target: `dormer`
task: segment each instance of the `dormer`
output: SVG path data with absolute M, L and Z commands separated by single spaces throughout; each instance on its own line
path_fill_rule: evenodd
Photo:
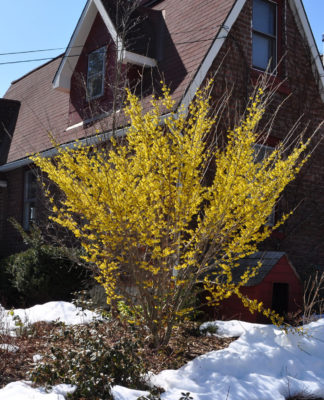
M 157 65 L 155 54 L 156 50 L 154 46 L 154 28 L 150 16 L 151 10 L 147 10 L 143 7 L 135 7 L 128 0 L 124 0 L 117 2 L 109 0 L 88 0 L 76 27 L 57 72 L 52 83 L 54 88 L 66 92 L 70 92 L 71 88 L 71 79 L 90 34 L 99 16 L 107 29 L 110 38 L 114 46 L 116 61 L 123 64 L 128 64 L 140 66 L 141 68 L 154 67 Z M 107 48 L 104 46 L 100 46 L 88 54 L 88 64 L 87 89 L 96 97 L 100 92 L 101 78 L 107 56 Z

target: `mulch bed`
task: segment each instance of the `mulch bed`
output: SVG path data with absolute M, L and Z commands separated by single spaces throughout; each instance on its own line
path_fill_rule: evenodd
M 50 324 L 44 323 L 37 323 L 32 325 L 29 330 L 16 337 L 0 334 L 0 344 L 5 344 L 11 346 L 16 346 L 20 348 L 15 352 L 4 349 L 0 349 L 0 388 L 11 382 L 25 379 L 27 378 L 26 373 L 31 368 L 33 361 L 33 355 L 46 351 L 48 344 L 47 337 L 51 327 Z
M 195 333 L 191 333 L 187 326 L 184 328 L 180 329 L 174 334 L 167 347 L 157 351 L 152 350 L 148 345 L 145 350 L 146 352 L 145 359 L 148 365 L 148 369 L 154 373 L 158 373 L 163 370 L 168 369 L 177 369 L 179 368 L 189 361 L 199 356 L 211 351 L 224 349 L 237 338 L 222 338 L 214 336 L 199 336 Z
M 236 338 L 220 338 L 213 336 L 201 336 L 197 335 L 198 329 L 191 324 L 187 325 L 177 330 L 169 343 L 167 347 L 156 350 L 151 348 L 147 340 L 141 352 L 147 370 L 157 373 L 165 369 L 177 369 L 189 361 L 198 356 L 214 350 L 218 350 L 226 348 Z M 36 354 L 48 354 L 51 344 L 48 339 L 56 329 L 54 324 L 42 322 L 38 322 L 22 332 L 20 336 L 14 337 L 6 335 L 0 335 L 0 344 L 6 344 L 19 347 L 16 352 L 0 349 L 0 388 L 13 381 L 28 379 L 27 373 L 30 371 L 33 365 L 33 356 Z M 111 337 L 107 337 L 107 347 L 118 340 L 118 334 Z M 116 332 L 115 328 L 110 332 Z M 62 341 L 62 346 L 66 345 Z

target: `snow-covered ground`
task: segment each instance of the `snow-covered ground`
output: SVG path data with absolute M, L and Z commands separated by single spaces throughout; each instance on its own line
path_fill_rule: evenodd
M 324 397 L 324 318 L 305 326 L 305 335 L 293 333 L 286 334 L 277 328 L 269 325 L 261 325 L 235 321 L 217 321 L 212 323 L 218 326 L 217 334 L 223 336 L 240 336 L 226 349 L 208 353 L 193 360 L 178 370 L 166 370 L 157 375 L 151 375 L 150 379 L 151 383 L 163 387 L 165 391 L 161 397 L 165 400 L 178 400 L 182 392 L 190 392 L 194 400 L 283 400 L 286 396 L 302 392 Z M 52 302 L 41 306 L 36 306 L 26 310 L 15 310 L 22 320 L 26 319 L 31 322 L 56 320 L 60 319 L 68 324 L 80 323 L 89 321 L 95 315 L 90 313 L 83 314 L 70 303 L 60 302 Z M 27 382 L 14 382 L 0 390 L 0 400 L 63 400 L 68 392 L 74 390 L 70 385 L 57 385 L 50 394 L 39 388 L 31 388 Z M 113 392 L 115 400 L 135 400 L 146 392 L 132 390 L 119 386 L 115 386 Z M 14 327 L 13 317 L 8 315 L 7 326 Z
M 52 301 L 54 302 L 49 302 L 42 305 L 36 305 L 27 309 L 16 309 L 12 311 L 6 310 L 0 307 L 0 329 L 15 331 L 18 316 L 22 324 L 32 324 L 39 321 L 51 322 L 52 321 L 61 321 L 68 325 L 86 323 L 90 322 L 96 315 L 90 311 L 84 311 L 76 307 L 74 304 L 62 301 Z

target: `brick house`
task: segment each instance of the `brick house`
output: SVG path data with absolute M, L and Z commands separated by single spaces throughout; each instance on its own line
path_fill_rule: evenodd
M 218 100 L 226 90 L 231 89 L 236 108 L 243 109 L 252 87 L 270 62 L 271 82 L 281 83 L 274 96 L 273 107 L 285 101 L 277 116 L 268 145 L 274 145 L 283 139 L 295 122 L 300 118 L 300 130 L 306 127 L 307 132 L 312 132 L 324 117 L 324 70 L 301 0 L 186 0 L 181 2 L 173 0 L 142 0 L 139 7 L 130 11 L 125 9 L 133 6 L 126 0 L 88 0 L 65 53 L 12 83 L 0 104 L 0 258 L 20 250 L 23 244 L 7 219 L 14 216 L 27 230 L 31 220 L 38 218 L 40 205 L 28 153 L 39 152 L 50 155 L 55 154 L 47 132 L 51 132 L 59 143 L 69 146 L 77 139 L 96 142 L 92 135 L 97 131 L 104 138 L 113 128 L 123 135 L 125 122 L 120 118 L 116 118 L 122 98 L 121 89 L 125 84 L 137 89 L 145 105 L 162 77 L 171 89 L 177 106 L 188 105 L 196 90 L 208 76 L 216 71 L 213 98 Z M 271 296 L 280 290 L 289 295 L 287 310 L 293 310 L 291 305 L 300 301 L 302 280 L 314 269 L 324 269 L 324 183 L 323 144 L 318 142 L 314 154 L 295 182 L 288 187 L 276 210 L 279 213 L 296 208 L 293 216 L 263 246 L 265 258 L 274 260 L 273 253 L 282 255 L 271 267 L 253 287 L 249 293 L 253 295 L 262 282 L 272 282 L 268 289 L 272 294 L 268 296 L 267 305 L 271 306 Z

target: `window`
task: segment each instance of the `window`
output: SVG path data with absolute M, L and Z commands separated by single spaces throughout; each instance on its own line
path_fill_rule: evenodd
M 37 180 L 36 176 L 33 171 L 28 171 L 25 173 L 24 192 L 24 209 L 23 222 L 23 226 L 25 230 L 29 230 L 32 222 L 34 222 L 36 217 L 36 208 L 37 186 Z
M 87 85 L 87 98 L 90 100 L 102 96 L 104 91 L 105 71 L 106 47 L 102 47 L 94 51 L 88 55 Z
M 257 163 L 262 163 L 264 159 L 268 157 L 272 152 L 275 148 L 266 145 L 258 144 L 254 144 L 254 162 Z M 274 226 L 275 224 L 275 209 L 273 209 L 270 215 L 269 214 L 267 225 L 270 226 Z
M 253 0 L 253 26 L 252 49 L 252 61 L 253 67 L 265 71 L 268 67 L 270 72 L 274 71 L 277 65 L 277 3 L 269 0 Z

